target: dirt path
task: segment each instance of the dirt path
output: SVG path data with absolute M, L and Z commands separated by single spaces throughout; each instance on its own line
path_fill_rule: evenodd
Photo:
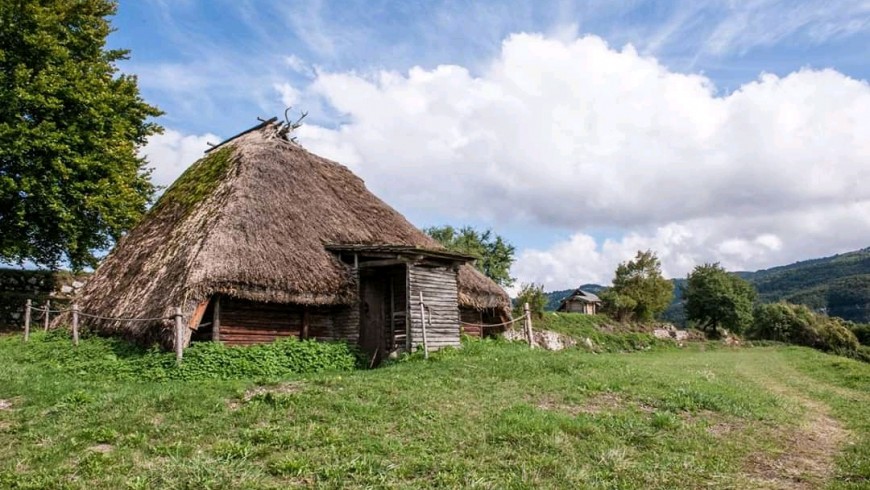
M 835 459 L 843 445 L 850 439 L 851 435 L 838 420 L 830 415 L 830 406 L 809 396 L 795 386 L 807 387 L 818 383 L 784 365 L 772 369 L 766 369 L 762 374 L 757 371 L 751 373 L 743 368 L 747 375 L 773 393 L 795 406 L 795 416 L 802 418 L 797 428 L 783 427 L 773 435 L 782 451 L 778 453 L 755 453 L 748 458 L 746 468 L 749 481 L 761 488 L 784 489 L 810 489 L 819 488 L 829 481 L 835 471 Z

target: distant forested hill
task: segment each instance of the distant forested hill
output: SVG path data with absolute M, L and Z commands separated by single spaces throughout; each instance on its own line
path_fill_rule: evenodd
M 829 315 L 863 323 L 870 322 L 870 247 L 861 250 L 828 257 L 803 261 L 792 264 L 754 272 L 735 272 L 740 276 L 752 283 L 758 291 L 760 300 L 764 302 L 774 302 L 782 300 L 806 305 L 816 310 L 825 312 Z M 664 319 L 680 324 L 684 323 L 681 293 L 681 287 L 686 279 L 675 279 L 675 301 L 663 315 Z
M 863 323 L 870 323 L 870 247 L 860 250 L 823 258 L 813 259 L 754 272 L 739 271 L 734 273 L 754 284 L 758 291 L 760 300 L 764 302 L 774 302 L 782 300 L 805 305 L 829 315 Z M 685 324 L 682 302 L 682 288 L 686 278 L 672 279 L 675 285 L 674 302 L 662 315 L 662 319 L 681 325 Z M 562 299 L 574 290 L 548 292 L 548 310 L 555 310 Z M 597 294 L 605 287 L 593 284 L 585 284 L 580 288 Z
M 768 302 L 782 300 L 803 304 L 818 310 L 826 311 L 829 315 L 860 322 L 870 322 L 870 247 L 861 250 L 819 259 L 804 261 L 789 265 L 755 272 L 744 276 L 758 289 L 760 300 Z

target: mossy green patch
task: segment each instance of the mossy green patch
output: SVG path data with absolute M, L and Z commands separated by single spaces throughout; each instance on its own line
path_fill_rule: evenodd
M 170 206 L 175 208 L 183 215 L 188 214 L 204 199 L 213 193 L 221 181 L 225 178 L 230 167 L 233 151 L 231 147 L 223 147 L 210 153 L 195 163 L 187 170 L 168 188 L 155 205 L 155 210 L 159 210 Z

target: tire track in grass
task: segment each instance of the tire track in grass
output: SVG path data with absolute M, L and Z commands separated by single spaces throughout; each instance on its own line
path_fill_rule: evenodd
M 835 460 L 841 449 L 851 438 L 851 434 L 831 413 L 831 409 L 826 403 L 810 397 L 796 385 L 803 388 L 816 382 L 788 366 L 779 358 L 776 366 L 767 365 L 763 366 L 740 362 L 738 371 L 774 394 L 792 404 L 803 409 L 802 419 L 797 427 L 778 427 L 771 433 L 781 451 L 774 453 L 754 453 L 747 458 L 746 471 L 749 481 L 762 488 L 781 489 L 818 489 L 831 480 L 836 468 Z M 765 360 L 770 363 L 775 358 L 771 356 Z

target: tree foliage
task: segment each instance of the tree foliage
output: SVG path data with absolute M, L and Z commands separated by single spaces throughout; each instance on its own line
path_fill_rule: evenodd
M 54 268 L 63 260 L 76 269 L 96 263 L 95 252 L 106 248 L 139 219 L 154 192 L 144 160 L 136 155 L 148 136 L 162 130 L 148 119 L 162 114 L 140 98 L 136 77 L 120 74 L 115 63 L 127 58 L 127 50 L 106 49 L 105 42 L 111 28 L 108 18 L 116 12 L 116 4 L 108 0 L 0 0 L 0 230 L 0 259 L 15 262 L 29 261 Z
M 514 308 L 514 316 L 518 316 L 524 314 L 524 304 L 528 303 L 532 316 L 539 319 L 543 317 L 548 298 L 543 288 L 543 284 L 537 285 L 534 283 L 523 283 L 515 301 Z
M 804 305 L 796 305 L 782 302 L 778 303 L 760 305 L 755 309 L 753 325 L 748 333 L 751 338 L 773 340 L 796 344 L 847 355 L 853 355 L 858 351 L 859 343 L 854 333 L 847 328 L 847 322 L 839 318 L 822 315 L 814 312 Z
M 753 304 L 757 293 L 751 284 L 737 276 L 728 272 L 717 263 L 696 266 L 688 276 L 683 291 L 685 301 L 684 306 L 687 319 L 695 322 L 703 330 L 714 331 L 718 328 L 725 328 L 738 333 L 743 331 L 751 325 L 753 317 Z
M 673 283 L 662 276 L 661 269 L 661 264 L 654 251 L 638 251 L 634 260 L 621 263 L 616 269 L 612 287 L 602 293 L 601 297 L 605 311 L 620 320 L 633 319 L 644 321 L 650 321 L 667 308 L 673 298 Z
M 476 257 L 475 267 L 502 287 L 512 286 L 516 280 L 510 276 L 510 268 L 514 261 L 515 247 L 510 244 L 499 235 L 494 234 L 491 230 L 479 231 L 467 225 L 458 229 L 448 225 L 439 227 L 430 227 L 423 231 L 439 242 L 449 250 L 470 255 Z

